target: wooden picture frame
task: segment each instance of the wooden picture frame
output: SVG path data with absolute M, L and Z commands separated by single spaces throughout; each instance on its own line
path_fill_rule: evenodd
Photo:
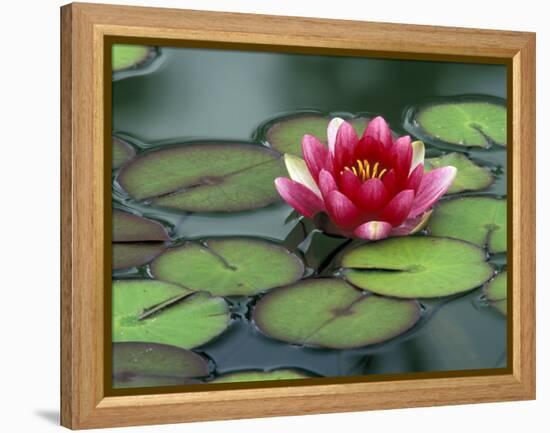
M 61 99 L 61 199 L 61 425 L 74 429 L 335 412 L 534 399 L 535 395 L 535 35 L 531 33 L 242 14 L 75 3 L 61 7 Z M 104 165 L 109 153 L 105 115 L 106 81 L 105 64 L 112 38 L 147 38 L 153 45 L 175 40 L 190 46 L 225 46 L 233 48 L 324 54 L 341 54 L 403 59 L 434 60 L 505 64 L 508 68 L 509 206 L 509 225 L 508 244 L 512 245 L 509 293 L 509 366 L 498 373 L 469 372 L 434 375 L 403 375 L 397 378 L 372 378 L 361 381 L 313 380 L 299 386 L 285 384 L 196 388 L 189 392 L 142 395 L 105 395 L 105 307 L 110 305 L 103 288 L 112 281 L 105 247 L 110 244 L 110 174 Z

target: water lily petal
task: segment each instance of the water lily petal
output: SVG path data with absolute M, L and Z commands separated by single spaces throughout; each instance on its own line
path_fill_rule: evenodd
M 412 207 L 415 195 L 414 190 L 403 190 L 393 197 L 391 201 L 387 204 L 379 215 L 379 219 L 386 221 L 393 226 L 398 226 L 405 221 Z
M 445 194 L 455 179 L 457 170 L 454 166 L 447 166 L 445 167 L 437 168 L 423 175 L 422 179 L 411 210 L 409 214 L 409 218 L 413 218 L 427 210 L 444 194 Z
M 346 165 L 353 165 L 355 162 L 354 158 L 355 151 L 358 141 L 358 136 L 353 127 L 350 123 L 343 121 L 337 132 L 335 146 L 335 161 L 337 169 L 341 169 Z
M 339 189 L 331 173 L 324 169 L 320 171 L 319 178 L 319 185 L 322 195 L 322 197 L 326 200 L 330 192 L 337 190 Z
M 328 194 L 326 205 L 327 211 L 332 221 L 338 226 L 344 229 L 353 229 L 359 224 L 361 216 L 361 211 L 352 201 L 339 191 L 333 191 Z
M 358 195 L 356 196 L 355 203 L 367 212 L 373 212 L 383 207 L 387 203 L 389 196 L 383 182 L 377 178 L 371 178 L 362 184 Z
M 325 210 L 324 205 L 321 199 L 307 187 L 288 178 L 280 177 L 275 180 L 275 185 L 277 190 L 283 199 L 291 206 L 303 215 L 310 218 L 319 212 Z
M 424 173 L 424 169 L 423 164 L 419 164 L 411 173 L 408 178 L 407 182 L 406 189 L 411 189 L 417 192 L 423 177 Z
M 377 116 L 369 122 L 364 135 L 368 137 L 371 137 L 381 143 L 387 148 L 391 147 L 393 143 L 392 139 L 391 130 L 386 122 L 383 117 Z
M 383 221 L 370 221 L 359 226 L 354 230 L 353 234 L 358 237 L 363 239 L 370 240 L 378 240 L 386 238 L 390 233 L 392 229 L 392 225 L 390 223 Z
M 339 128 L 344 121 L 342 118 L 336 117 L 329 122 L 327 129 L 327 138 L 329 150 L 333 156 L 335 153 L 335 146 L 337 133 Z
M 316 182 L 317 181 L 320 170 L 328 167 L 328 159 L 329 157 L 327 148 L 314 136 L 307 134 L 302 138 L 302 149 L 305 162 L 310 173 Z
M 382 180 L 387 191 L 390 196 L 394 195 L 397 190 L 397 179 L 396 174 L 394 169 L 390 169 L 383 177 Z
M 350 199 L 354 200 L 359 192 L 361 186 L 361 182 L 355 174 L 348 170 L 344 170 L 339 178 L 339 186 L 340 186 L 339 190 L 346 195 Z
M 296 156 L 289 154 L 284 154 L 284 161 L 288 172 L 291 179 L 307 187 L 320 197 L 321 197 L 321 193 L 315 181 L 311 175 L 304 160 Z
M 421 141 L 415 141 L 411 144 L 413 151 L 411 165 L 411 170 L 410 168 L 411 173 L 419 164 L 424 164 L 425 154 L 425 147 L 423 142 Z
M 407 219 L 404 223 L 397 227 L 393 228 L 391 232 L 391 236 L 403 236 L 412 234 L 416 233 L 424 228 L 427 224 L 432 213 L 432 210 L 430 210 L 414 218 Z
M 399 180 L 404 180 L 408 177 L 410 170 L 410 166 L 413 154 L 413 150 L 411 144 L 411 140 L 410 136 L 403 136 L 398 138 L 395 142 L 392 150 L 394 154 L 394 168 L 396 169 L 396 173 Z

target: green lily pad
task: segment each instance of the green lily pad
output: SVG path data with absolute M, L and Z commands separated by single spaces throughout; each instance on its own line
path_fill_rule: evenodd
M 112 70 L 115 72 L 135 67 L 144 62 L 148 58 L 151 51 L 151 47 L 139 45 L 134 45 L 116 44 L 112 46 Z
M 205 359 L 191 351 L 168 345 L 138 342 L 131 342 L 127 343 L 113 343 L 112 360 L 113 388 L 124 388 L 146 386 L 157 386 L 196 383 L 196 378 L 206 377 L 209 373 L 208 363 Z
M 218 296 L 239 295 L 251 295 L 295 282 L 303 275 L 304 267 L 300 259 L 283 247 L 270 242 L 248 238 L 228 238 L 226 239 L 208 239 L 204 243 L 188 242 L 180 247 L 170 249 L 154 260 L 151 266 L 152 274 L 158 279 L 178 284 L 193 290 L 202 290 Z
M 467 291 L 482 285 L 493 275 L 493 269 L 485 260 L 485 252 L 474 245 L 453 239 L 429 237 L 414 237 L 394 238 L 374 243 L 364 244 L 343 254 L 342 263 L 345 278 L 354 285 L 377 294 L 402 298 L 426 298 L 447 296 Z
M 152 241 L 163 241 L 170 240 L 164 228 L 160 223 L 122 211 L 114 209 L 112 213 L 113 232 L 112 237 L 112 242 L 129 242 Z
M 506 252 L 507 246 L 507 200 L 488 197 L 465 197 L 442 202 L 437 206 L 430 219 L 429 228 L 430 233 L 435 236 L 444 236 L 464 240 L 475 244 L 481 247 L 486 247 L 490 253 Z
M 231 212 L 249 210 L 266 206 L 280 199 L 274 185 L 274 178 L 286 175 L 284 164 L 279 154 L 262 146 L 245 143 L 213 142 L 180 145 L 144 153 L 122 168 L 119 178 L 120 184 L 131 196 L 139 200 L 147 200 L 156 205 L 173 209 L 194 212 Z
M 166 247 L 165 243 L 151 242 L 145 243 L 116 243 L 112 244 L 112 268 L 116 270 L 124 269 L 132 267 L 138 267 L 148 263 L 160 254 Z
M 505 271 L 499 274 L 486 285 L 484 289 L 484 293 L 488 301 L 499 301 L 507 298 L 507 272 Z
M 492 173 L 487 168 L 479 166 L 473 162 L 464 155 L 460 153 L 451 152 L 440 157 L 426 159 L 424 164 L 425 172 L 438 168 L 446 166 L 454 166 L 457 170 L 457 174 L 453 183 L 447 192 L 449 194 L 457 193 L 465 191 L 473 191 L 486 189 L 493 183 L 494 179 Z
M 283 341 L 301 345 L 340 349 L 355 348 L 386 341 L 410 329 L 417 321 L 420 315 L 420 308 L 418 303 L 414 301 L 391 299 L 363 293 L 340 279 L 310 279 L 270 292 L 259 301 L 254 309 L 253 316 L 255 323 L 262 332 L 271 337 Z
M 113 282 L 112 334 L 113 342 L 132 342 L 136 341 L 165 344 L 188 349 L 202 345 L 219 335 L 227 328 L 230 318 L 228 306 L 222 298 L 213 297 L 204 292 L 194 292 L 172 284 L 151 280 L 119 280 Z
M 506 316 L 508 307 L 507 299 L 504 299 L 502 300 L 491 302 L 491 306 L 498 310 L 500 313 Z
M 265 135 L 264 140 L 267 141 L 272 148 L 282 153 L 290 153 L 302 157 L 302 139 L 305 134 L 309 134 L 315 136 L 322 142 L 326 144 L 327 136 L 327 127 L 331 117 L 311 113 L 296 115 L 285 117 L 271 124 Z M 362 135 L 367 125 L 369 119 L 365 117 L 356 117 L 358 118 L 347 119 L 354 127 L 358 135 Z
M 300 371 L 291 369 L 277 369 L 279 370 L 265 371 L 258 371 L 254 370 L 231 373 L 220 376 L 208 383 L 222 383 L 245 382 L 251 382 L 264 381 L 279 380 L 302 379 L 312 377 Z
M 505 315 L 507 314 L 507 273 L 508 272 L 504 271 L 499 274 L 484 287 L 484 294 L 489 304 Z
M 507 134 L 506 109 L 504 105 L 486 102 L 467 101 L 469 102 L 454 102 L 429 105 L 420 109 L 416 116 L 416 121 L 427 136 L 455 145 L 481 147 L 485 148 L 490 147 L 493 142 L 505 147 Z
M 112 169 L 118 168 L 131 159 L 135 156 L 136 152 L 134 148 L 131 145 L 120 139 L 112 136 Z

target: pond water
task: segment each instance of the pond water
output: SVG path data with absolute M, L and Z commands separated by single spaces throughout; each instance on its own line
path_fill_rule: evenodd
M 138 154 L 153 148 L 196 140 L 225 140 L 254 141 L 259 127 L 272 119 L 305 110 L 324 112 L 369 113 L 382 115 L 398 135 L 407 134 L 407 114 L 411 107 L 441 98 L 480 94 L 488 98 L 506 99 L 506 70 L 504 66 L 393 60 L 196 49 L 162 48 L 160 56 L 144 69 L 144 73 L 126 74 L 113 82 L 113 134 L 131 144 Z M 488 305 L 479 287 L 462 294 L 441 298 L 421 299 L 421 318 L 412 329 L 386 342 L 353 349 L 340 350 L 301 346 L 282 342 L 266 336 L 251 322 L 251 311 L 262 295 L 226 298 L 231 310 L 231 324 L 220 336 L 193 350 L 210 360 L 210 378 L 230 372 L 245 370 L 301 369 L 315 376 L 338 376 L 447 371 L 505 367 L 507 356 L 506 317 Z M 113 170 L 113 207 L 142 215 L 161 222 L 167 229 L 173 243 L 179 244 L 185 240 L 221 236 L 252 236 L 277 242 L 304 258 L 307 275 L 331 276 L 338 272 L 338 251 L 344 240 L 317 231 L 310 222 L 289 217 L 293 211 L 287 204 L 279 202 L 256 210 L 230 213 L 187 213 L 155 207 L 132 199 L 117 182 L 118 170 Z M 496 179 L 488 189 L 460 194 L 506 197 L 506 148 L 496 146 L 488 150 L 462 147 L 458 150 L 478 164 L 490 169 Z M 151 278 L 148 264 L 140 267 L 113 271 L 113 279 Z M 428 157 L 438 156 L 458 149 L 454 146 L 432 146 L 426 141 Z M 506 254 L 487 256 L 497 271 L 506 269 Z

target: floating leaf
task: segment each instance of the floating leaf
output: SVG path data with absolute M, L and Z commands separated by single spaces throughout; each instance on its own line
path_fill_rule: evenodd
M 507 315 L 508 304 L 507 303 L 507 299 L 502 299 L 504 300 L 495 301 L 490 304 L 502 314 L 505 315 Z
M 392 299 L 362 293 L 340 279 L 310 279 L 270 292 L 259 301 L 254 310 L 254 321 L 262 332 L 276 339 L 301 345 L 316 346 L 337 349 L 355 348 L 385 341 L 405 332 L 415 324 L 421 314 L 418 302 Z
M 130 342 L 128 343 L 114 343 L 112 355 L 113 379 L 113 388 L 122 388 L 148 386 L 157 386 L 195 383 L 197 378 L 204 377 L 209 374 L 208 364 L 205 359 L 191 351 L 168 345 L 138 342 Z
M 437 206 L 430 220 L 429 230 L 432 235 L 450 237 L 467 241 L 482 247 L 486 247 L 490 253 L 506 252 L 507 245 L 507 200 L 488 197 L 465 197 L 442 202 Z
M 293 283 L 303 275 L 304 267 L 300 259 L 281 246 L 265 241 L 248 238 L 229 238 L 225 239 L 209 239 L 202 244 L 195 242 L 188 242 L 181 247 L 170 249 L 157 258 L 151 265 L 151 271 L 156 278 L 181 285 L 190 289 L 207 291 L 215 295 L 225 296 L 232 295 L 251 295 L 280 286 Z
M 139 45 L 133 45 L 117 44 L 112 46 L 112 69 L 114 72 L 119 71 L 137 66 L 145 61 L 149 56 L 151 51 L 151 47 Z
M 163 241 L 170 240 L 164 228 L 160 223 L 118 210 L 114 209 L 112 213 L 113 232 L 112 237 L 112 242 L 129 242 L 152 241 Z
M 233 212 L 260 208 L 279 200 L 279 196 L 274 186 L 274 178 L 286 175 L 286 170 L 279 154 L 262 146 L 244 143 L 205 142 L 180 145 L 144 153 L 123 168 L 119 176 L 119 182 L 132 197 L 141 200 L 148 199 L 155 205 L 175 209 L 194 212 Z
M 120 139 L 112 136 L 112 169 L 118 168 L 135 156 L 136 152 L 134 148 L 131 145 Z
M 145 243 L 114 243 L 112 246 L 112 268 L 116 270 L 129 268 L 132 267 L 138 267 L 148 263 L 161 253 L 166 247 L 164 243 L 150 242 Z
M 494 179 L 492 173 L 487 168 L 479 166 L 473 162 L 464 155 L 460 153 L 452 152 L 439 157 L 426 159 L 424 167 L 426 172 L 430 171 L 436 168 L 447 166 L 454 166 L 457 170 L 457 174 L 453 183 L 447 192 L 450 194 L 466 191 L 470 191 L 481 190 L 487 188 L 493 183 Z
M 223 332 L 228 325 L 230 318 L 228 306 L 222 298 L 213 297 L 204 292 L 194 292 L 168 283 L 151 280 L 119 280 L 113 282 L 112 338 L 114 342 L 129 342 L 136 341 L 166 344 L 189 349 L 204 344 Z
M 507 298 L 507 272 L 505 271 L 499 274 L 486 285 L 484 289 L 484 293 L 488 301 L 497 301 L 502 300 Z
M 279 370 L 265 371 L 259 371 L 253 370 L 231 373 L 220 376 L 210 382 L 211 383 L 221 383 L 244 382 L 269 381 L 272 380 L 280 380 L 301 379 L 311 377 L 300 371 L 291 369 L 277 369 Z
M 416 120 L 423 133 L 417 135 L 425 135 L 429 138 L 440 140 L 447 143 L 464 146 L 489 147 L 494 143 L 505 146 L 507 126 L 505 105 L 488 102 L 472 101 L 465 101 L 461 102 L 455 102 L 432 104 L 420 108 L 416 115 Z
M 429 237 L 415 237 L 393 238 L 378 242 L 364 244 L 345 253 L 342 259 L 345 278 L 354 285 L 381 295 L 403 298 L 425 298 L 446 296 L 467 291 L 484 284 L 493 274 L 493 269 L 485 260 L 485 252 L 472 244 L 452 239 Z
M 309 134 L 315 136 L 322 142 L 326 144 L 327 132 L 327 127 L 330 120 L 330 117 L 312 113 L 307 113 L 283 118 L 271 124 L 265 135 L 264 139 L 269 143 L 270 147 L 282 153 L 290 153 L 302 157 L 302 149 L 301 145 L 302 139 L 305 134 Z M 365 117 L 356 117 L 358 118 L 347 119 L 354 127 L 359 136 L 361 136 L 369 120 Z
M 504 271 L 499 274 L 484 287 L 484 294 L 487 300 L 491 305 L 505 315 L 507 314 L 507 273 L 508 272 Z

